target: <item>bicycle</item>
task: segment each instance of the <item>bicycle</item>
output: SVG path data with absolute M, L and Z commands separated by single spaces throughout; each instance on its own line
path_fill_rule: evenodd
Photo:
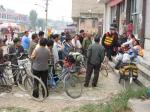
M 19 65 L 23 67 L 26 72 L 26 75 L 23 81 L 23 85 L 25 89 L 26 92 L 30 92 L 29 93 L 32 98 L 33 99 L 37 101 L 43 101 L 47 98 L 48 92 L 47 94 L 47 90 L 44 84 L 41 79 L 36 76 L 35 76 L 32 74 L 30 69 L 28 68 L 31 68 L 31 64 L 29 67 L 29 63 L 27 63 L 31 61 L 29 59 L 25 59 L 23 60 L 18 60 Z M 39 93 L 36 95 L 32 94 L 35 92 Z M 36 83 L 38 85 L 35 85 L 35 81 Z
M 135 59 L 137 58 L 138 54 L 135 54 L 131 57 L 127 57 L 130 59 L 125 63 L 124 64 L 121 60 L 120 62 L 119 69 L 120 78 L 119 79 L 119 83 L 121 83 L 122 78 L 124 82 L 123 83 L 124 88 L 126 89 L 127 82 L 129 81 L 129 85 L 131 85 L 133 81 L 136 82 L 138 77 L 138 68 L 136 64 L 136 60 Z M 127 49 L 123 47 L 121 47 L 119 51 L 119 52 L 123 54 L 123 53 L 127 53 L 128 54 L 124 56 L 128 56 L 129 47 L 128 49 Z M 133 52 L 134 51 L 130 52 L 133 53 Z
M 29 93 L 32 98 L 33 99 L 37 101 L 42 101 L 46 99 L 47 97 L 47 90 L 43 82 L 37 77 L 33 75 L 32 74 L 30 69 L 29 69 L 30 67 L 29 62 L 30 62 L 28 58 L 20 60 L 21 55 L 20 57 L 16 58 L 18 59 L 18 65 L 10 64 L 6 64 L 4 70 L 3 74 L 4 74 L 2 78 L 0 79 L 4 79 L 6 84 L 4 85 L 10 85 L 12 87 L 16 82 L 18 86 L 21 90 L 22 90 Z M 33 91 L 38 91 L 38 93 L 41 89 L 42 93 L 43 94 L 40 94 L 39 93 L 39 97 L 34 97 L 33 95 Z M 14 70 L 13 76 L 12 77 L 10 73 L 7 72 L 11 70 Z M 34 82 L 36 81 L 38 85 L 34 86 Z M 13 77 L 16 77 L 16 81 L 12 80 L 15 78 Z M 16 55 L 14 54 L 8 54 L 9 56 L 12 55 Z M 41 98 L 40 95 L 42 96 Z
M 132 61 L 127 62 L 129 63 L 124 63 L 120 66 L 119 71 L 120 76 L 119 81 L 120 84 L 122 79 L 124 80 L 123 84 L 124 88 L 126 88 L 127 82 L 128 80 L 130 85 L 131 85 L 133 81 L 136 82 L 138 77 L 138 68 L 135 63 L 131 60 Z
M 17 57 L 15 53 L 11 53 L 13 54 L 7 54 L 10 58 L 10 56 L 14 56 L 15 55 L 18 60 L 18 64 L 12 64 L 11 62 L 7 62 L 3 65 L 5 65 L 4 71 L 3 69 L 4 78 L 8 81 L 6 82 L 10 84 L 8 85 L 13 85 L 11 86 L 16 85 L 23 91 L 25 91 L 25 89 L 22 82 L 24 77 L 27 75 L 26 68 L 25 70 L 24 66 L 27 61 L 26 59 L 24 63 L 21 63 L 19 62 L 23 55 L 23 54 L 19 57 Z
M 60 84 L 62 81 L 64 89 L 66 93 L 69 97 L 74 98 L 72 99 L 79 98 L 81 96 L 82 92 L 82 83 L 78 76 L 71 73 L 72 67 L 74 65 L 71 65 L 71 66 L 67 68 L 63 68 L 60 74 L 58 75 L 53 74 L 52 69 L 53 65 L 48 65 L 50 66 L 49 77 L 48 77 L 50 81 L 54 82 L 52 81 L 54 81 L 55 85 L 54 83 L 53 88 L 55 88 L 59 85 L 57 84 Z
M 4 68 L 7 66 L 4 64 L 0 64 L 0 93 L 3 92 L 10 93 L 12 90 L 12 86 L 8 85 L 6 79 L 4 77 Z
M 71 73 L 73 73 L 78 76 L 81 76 L 81 74 L 85 74 L 86 72 L 87 60 L 85 56 L 80 53 L 75 53 L 75 55 L 73 56 L 76 61 L 75 62 L 72 68 Z M 73 55 L 74 53 L 75 52 L 70 52 L 70 55 Z
M 103 76 L 108 77 L 108 60 L 107 56 L 105 56 L 103 62 L 101 63 L 100 72 Z

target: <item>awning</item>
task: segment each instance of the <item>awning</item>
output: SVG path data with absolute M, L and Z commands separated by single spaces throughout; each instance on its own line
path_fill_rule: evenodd
M 114 6 L 118 4 L 124 0 L 112 0 L 107 4 L 111 7 Z

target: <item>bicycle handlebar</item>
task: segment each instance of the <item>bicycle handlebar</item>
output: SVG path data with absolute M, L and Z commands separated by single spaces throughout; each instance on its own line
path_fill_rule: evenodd
M 20 56 L 18 58 L 17 55 L 17 53 L 12 53 L 10 54 L 6 54 L 9 56 L 16 56 L 17 58 L 17 59 L 21 59 L 24 55 L 28 55 L 28 53 L 20 53 Z

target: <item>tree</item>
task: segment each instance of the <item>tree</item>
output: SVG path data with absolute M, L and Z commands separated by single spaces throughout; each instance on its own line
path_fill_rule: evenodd
M 44 30 L 46 25 L 45 20 L 43 19 L 38 19 L 37 21 L 37 25 L 40 29 L 41 27 L 41 30 Z
M 29 18 L 31 25 L 30 27 L 35 30 L 37 23 L 37 17 L 38 15 L 36 11 L 35 10 L 31 10 L 30 13 Z

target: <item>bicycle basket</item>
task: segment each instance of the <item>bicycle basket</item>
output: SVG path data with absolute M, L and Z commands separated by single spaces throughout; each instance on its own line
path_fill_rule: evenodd
M 127 63 L 124 64 L 120 67 L 119 72 L 121 75 L 129 75 L 130 68 L 132 70 L 133 76 L 138 76 L 138 69 L 136 65 L 137 64 L 131 63 L 130 65 Z

